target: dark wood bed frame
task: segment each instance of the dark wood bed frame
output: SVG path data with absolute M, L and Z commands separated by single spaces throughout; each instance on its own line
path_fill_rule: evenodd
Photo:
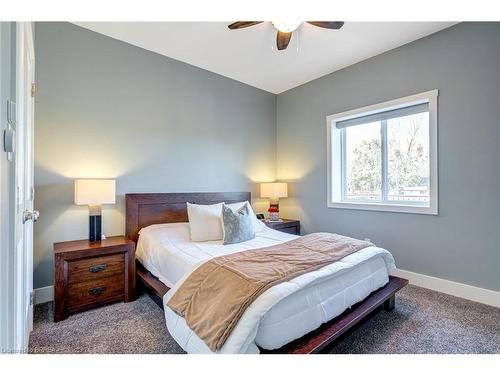
M 250 200 L 252 195 L 248 192 L 236 192 L 226 193 L 219 192 L 215 193 L 152 193 L 126 194 L 126 236 L 137 243 L 140 229 L 153 224 L 163 223 L 188 222 L 186 202 L 201 204 L 212 204 L 221 202 L 232 203 Z M 384 308 L 389 311 L 395 308 L 395 293 L 408 284 L 408 280 L 396 277 L 390 276 L 388 284 L 374 292 L 362 301 L 348 309 L 342 314 L 302 337 L 295 340 L 281 348 L 273 351 L 261 349 L 261 353 L 279 353 L 302 354 L 318 353 L 377 309 Z M 136 272 L 137 276 L 137 288 L 148 293 L 155 302 L 163 309 L 163 297 L 169 288 L 137 262 Z

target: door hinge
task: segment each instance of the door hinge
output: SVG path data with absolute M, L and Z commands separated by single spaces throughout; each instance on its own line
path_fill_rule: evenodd
M 32 290 L 30 293 L 30 305 L 33 306 L 34 304 L 34 293 Z
M 36 89 L 36 83 L 32 83 L 31 86 L 31 97 L 35 97 Z

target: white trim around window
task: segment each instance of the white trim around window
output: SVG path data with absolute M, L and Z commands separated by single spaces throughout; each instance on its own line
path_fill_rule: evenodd
M 327 206 L 333 208 L 380 211 L 437 215 L 438 211 L 438 148 L 437 144 L 438 138 L 437 103 L 438 89 L 429 91 L 357 109 L 331 115 L 326 118 L 327 134 Z M 408 107 L 428 103 L 429 115 L 429 190 L 430 196 L 429 203 L 425 205 L 418 205 L 401 203 L 369 202 L 347 201 L 343 199 L 344 184 L 343 177 L 345 173 L 343 169 L 345 156 L 342 149 L 342 136 L 346 133 L 342 131 L 342 126 L 337 127 L 337 123 L 361 117 Z

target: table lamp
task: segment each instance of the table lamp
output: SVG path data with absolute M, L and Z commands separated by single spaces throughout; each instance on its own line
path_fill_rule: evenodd
M 279 182 L 275 182 L 271 183 L 261 183 L 261 198 L 270 198 L 270 206 L 268 211 L 270 216 L 270 220 L 279 220 L 279 198 L 284 198 L 288 197 L 287 187 L 287 183 Z
M 102 236 L 101 227 L 102 223 L 101 216 L 101 204 L 115 204 L 115 180 L 103 179 L 77 179 L 74 184 L 75 192 L 75 205 L 89 205 L 89 242 L 101 241 Z

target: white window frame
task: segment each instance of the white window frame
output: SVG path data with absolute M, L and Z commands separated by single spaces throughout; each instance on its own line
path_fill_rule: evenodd
M 380 211 L 421 214 L 438 215 L 438 123 L 437 108 L 438 90 L 433 90 L 360 108 L 327 116 L 326 120 L 327 134 L 327 207 L 333 208 Z M 430 198 L 429 205 L 424 206 L 401 203 L 375 203 L 347 201 L 342 201 L 342 191 L 343 187 L 342 172 L 342 129 L 337 129 L 336 123 L 342 121 L 405 107 L 428 102 L 429 110 L 429 183 Z

